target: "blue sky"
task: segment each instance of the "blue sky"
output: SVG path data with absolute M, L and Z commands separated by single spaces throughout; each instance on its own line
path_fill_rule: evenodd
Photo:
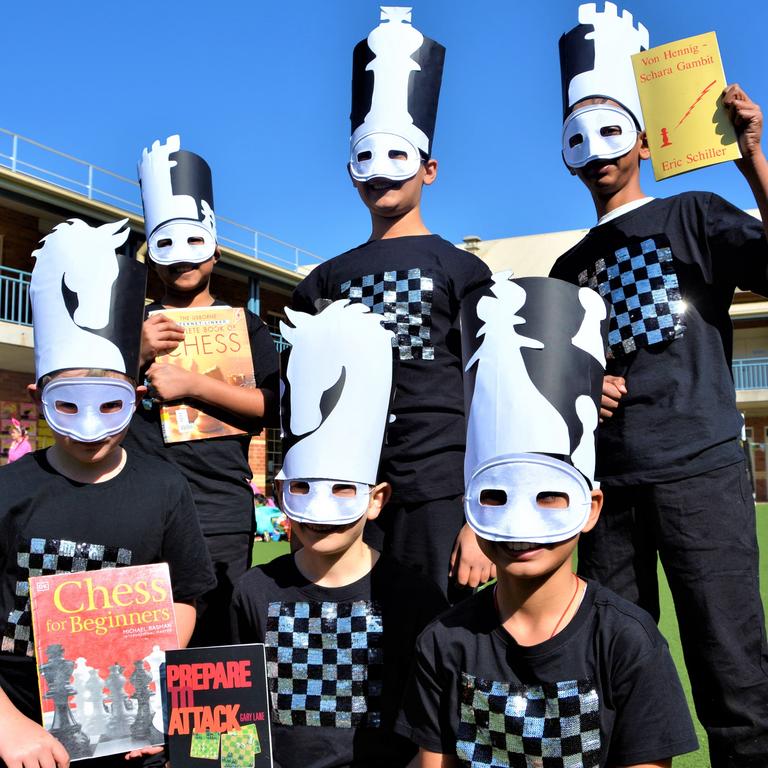
M 60 2 L 6 4 L 3 10 L 5 83 L 0 126 L 133 178 L 140 150 L 154 139 L 180 132 L 183 147 L 202 154 L 213 167 L 216 211 L 328 258 L 368 238 L 370 221 L 346 174 L 352 47 L 378 23 L 378 5 L 374 0 L 190 1 Z M 561 109 L 557 39 L 576 22 L 577 2 L 562 0 L 521 3 L 498 0 L 416 0 L 413 25 L 448 48 L 434 147 L 440 166 L 437 184 L 425 191 L 424 212 L 428 227 L 454 242 L 471 233 L 486 239 L 590 226 L 595 218 L 590 199 L 580 184 L 567 173 L 560 158 Z M 649 28 L 652 46 L 712 30 L 717 32 L 728 80 L 740 82 L 756 102 L 768 105 L 768 69 L 765 64 L 768 5 L 760 1 L 734 6 L 719 0 L 632 0 L 627 7 Z M 747 185 L 731 163 L 655 184 L 648 164 L 643 173 L 646 193 L 663 196 L 690 189 L 713 189 L 742 207 L 754 207 Z

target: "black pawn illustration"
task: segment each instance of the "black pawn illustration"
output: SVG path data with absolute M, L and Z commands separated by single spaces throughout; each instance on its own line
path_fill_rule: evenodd
M 82 732 L 81 727 L 75 720 L 69 706 L 69 698 L 75 695 L 75 689 L 69 684 L 75 663 L 64 658 L 64 649 L 59 643 L 48 647 L 46 651 L 48 661 L 41 665 L 40 670 L 46 682 L 47 690 L 44 697 L 52 700 L 55 708 L 50 733 L 59 740 L 73 759 L 91 757 L 93 750 L 89 738 Z
M 130 677 L 130 681 L 134 689 L 133 697 L 137 702 L 137 711 L 135 719 L 131 727 L 131 733 L 134 738 L 149 741 L 153 740 L 152 713 L 149 703 L 152 695 L 149 687 L 153 677 L 144 669 L 144 660 L 135 661 L 134 669 Z
M 105 682 L 110 693 L 111 705 L 111 712 L 108 725 L 108 735 L 109 739 L 123 738 L 130 735 L 130 723 L 126 703 L 127 698 L 124 688 L 126 679 L 123 675 L 124 668 L 119 664 L 115 664 L 109 667 L 110 672 Z

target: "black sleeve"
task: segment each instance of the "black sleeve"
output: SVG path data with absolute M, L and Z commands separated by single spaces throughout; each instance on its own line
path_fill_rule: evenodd
M 190 489 L 185 479 L 179 473 L 177 481 L 172 484 L 168 492 L 167 511 L 164 527 L 161 556 L 169 565 L 174 601 L 188 603 L 213 588 L 216 584 L 209 553 L 202 535 Z
M 657 636 L 649 650 L 647 639 L 641 645 L 633 639 L 627 640 L 627 633 L 616 640 L 611 691 L 612 707 L 617 714 L 613 729 L 608 763 L 612 765 L 632 765 L 662 760 L 697 749 L 698 745 L 687 704 L 678 675 L 666 643 L 654 628 L 648 629 Z
M 251 353 L 254 370 L 256 386 L 272 395 L 269 410 L 261 420 L 263 426 L 270 427 L 279 426 L 279 358 L 275 343 L 267 326 L 258 316 L 247 310 L 246 315 Z
M 230 611 L 233 633 L 233 643 L 264 643 L 264 634 L 262 630 L 257 608 L 250 596 L 251 591 L 256 585 L 251 571 L 241 577 L 234 589 Z
M 395 725 L 395 731 L 425 750 L 440 754 L 455 755 L 455 736 L 451 727 L 450 708 L 456 703 L 451 691 L 444 681 L 437 668 L 439 662 L 438 655 L 439 644 L 436 631 L 437 624 L 432 624 L 422 634 L 417 643 L 415 655 L 406 689 L 402 710 Z
M 323 281 L 320 266 L 314 268 L 306 278 L 296 286 L 292 295 L 291 305 L 292 309 L 314 315 L 316 313 L 315 302 L 318 299 L 331 297 L 323 295 Z
M 451 305 L 455 313 L 459 312 L 458 308 L 463 298 L 476 289 L 491 282 L 491 271 L 484 262 L 473 254 L 456 249 L 461 256 L 457 258 L 448 273 Z
M 717 195 L 711 194 L 707 208 L 705 223 L 708 244 L 716 276 L 742 289 L 768 296 L 768 245 L 762 223 L 754 217 L 737 208 Z

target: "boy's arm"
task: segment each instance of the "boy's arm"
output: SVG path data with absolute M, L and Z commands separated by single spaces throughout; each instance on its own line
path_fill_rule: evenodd
M 40 725 L 25 716 L 16 708 L 0 687 L 0 760 L 9 768 L 66 768 L 69 764 L 69 756 L 62 744 Z
M 170 364 L 162 363 L 153 363 L 147 371 L 146 375 L 152 386 L 152 393 L 165 402 L 190 397 L 226 410 L 246 419 L 254 419 L 262 417 L 271 410 L 274 399 L 271 392 L 261 389 L 247 389 L 201 374 L 192 372 Z
M 174 609 L 176 621 L 179 644 L 181 648 L 186 648 L 191 638 L 196 622 L 196 610 L 194 604 L 174 602 Z
M 408 768 L 436 768 L 458 768 L 459 764 L 458 759 L 454 756 L 431 752 L 424 749 L 420 748 L 418 756 L 414 760 Z
M 762 150 L 761 143 L 763 120 L 762 112 L 759 106 L 752 101 L 739 85 L 733 84 L 725 89 L 722 99 L 724 105 L 737 132 L 739 147 L 743 157 L 735 162 L 749 184 L 760 212 L 764 228 L 768 238 L 768 163 Z
M 671 768 L 672 764 L 672 759 L 669 759 L 656 762 L 650 763 L 637 764 L 629 766 L 617 766 L 617 768 Z

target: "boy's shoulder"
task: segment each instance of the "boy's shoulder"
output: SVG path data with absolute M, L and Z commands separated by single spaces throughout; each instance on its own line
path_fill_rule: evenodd
M 626 652 L 630 652 L 629 645 L 636 653 L 653 649 L 665 641 L 652 617 L 643 609 L 596 582 L 588 580 L 588 589 L 592 589 L 594 593 L 593 601 L 596 618 L 596 630 L 605 638 L 613 638 L 621 641 L 621 649 Z

